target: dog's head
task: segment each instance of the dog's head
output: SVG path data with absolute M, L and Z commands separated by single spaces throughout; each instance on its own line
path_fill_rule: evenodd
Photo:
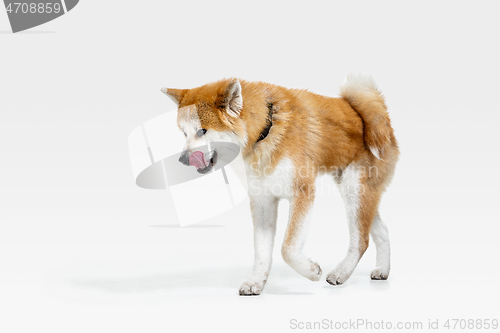
M 189 89 L 176 89 L 162 88 L 161 91 L 171 98 L 178 106 L 178 112 L 177 123 L 186 140 L 184 148 L 179 160 L 182 164 L 195 166 L 199 173 L 208 173 L 217 162 L 217 151 L 210 148 L 210 142 L 229 142 L 236 143 L 242 148 L 246 142 L 245 126 L 240 116 L 243 107 L 242 88 L 240 82 L 235 79 L 231 79 L 208 84 L 197 88 Z M 195 148 L 207 146 L 206 153 Z

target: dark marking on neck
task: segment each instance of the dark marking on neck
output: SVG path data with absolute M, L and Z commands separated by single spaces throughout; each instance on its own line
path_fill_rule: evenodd
M 268 102 L 267 105 L 267 106 L 269 110 L 268 116 L 266 120 L 266 125 L 262 131 L 261 132 L 256 142 L 256 143 L 266 138 L 267 137 L 272 126 L 272 120 L 274 109 L 274 105 L 272 102 Z

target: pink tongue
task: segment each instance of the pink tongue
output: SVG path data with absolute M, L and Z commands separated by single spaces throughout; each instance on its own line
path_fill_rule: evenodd
M 195 151 L 190 155 L 189 160 L 190 165 L 194 166 L 198 169 L 205 168 L 208 164 L 205 159 L 205 157 L 203 153 L 199 151 Z

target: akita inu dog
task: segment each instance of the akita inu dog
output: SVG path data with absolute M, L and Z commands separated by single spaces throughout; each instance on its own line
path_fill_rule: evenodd
M 370 275 L 373 280 L 387 279 L 390 271 L 390 251 L 388 231 L 378 212 L 381 196 L 393 175 L 399 152 L 383 96 L 370 77 L 350 75 L 341 89 L 340 98 L 325 97 L 305 90 L 290 89 L 266 83 L 227 79 L 192 89 L 162 89 L 178 106 L 178 125 L 186 137 L 186 145 L 179 162 L 195 166 L 200 173 L 209 172 L 217 162 L 217 152 L 202 153 L 192 148 L 214 141 L 231 141 L 239 145 L 245 163 L 254 231 L 254 246 L 255 254 L 253 270 L 239 290 L 240 295 L 259 295 L 267 280 L 271 265 L 276 226 L 278 201 L 287 198 L 290 202 L 289 220 L 281 251 L 284 259 L 295 271 L 313 281 L 318 281 L 323 273 L 320 266 L 302 253 L 310 221 L 309 216 L 315 193 L 315 179 L 318 174 L 330 173 L 338 185 L 346 207 L 350 238 L 347 255 L 325 278 L 331 285 L 340 285 L 350 277 L 368 246 L 370 234 L 376 246 L 376 266 Z

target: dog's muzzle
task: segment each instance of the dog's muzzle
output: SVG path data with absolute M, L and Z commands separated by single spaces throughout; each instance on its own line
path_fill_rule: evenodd
M 197 171 L 202 174 L 204 174 L 212 170 L 213 167 L 217 161 L 217 151 L 213 150 L 207 154 L 200 151 L 196 151 L 192 153 L 186 149 L 180 156 L 179 161 L 183 164 L 187 166 L 192 166 L 196 167 Z

